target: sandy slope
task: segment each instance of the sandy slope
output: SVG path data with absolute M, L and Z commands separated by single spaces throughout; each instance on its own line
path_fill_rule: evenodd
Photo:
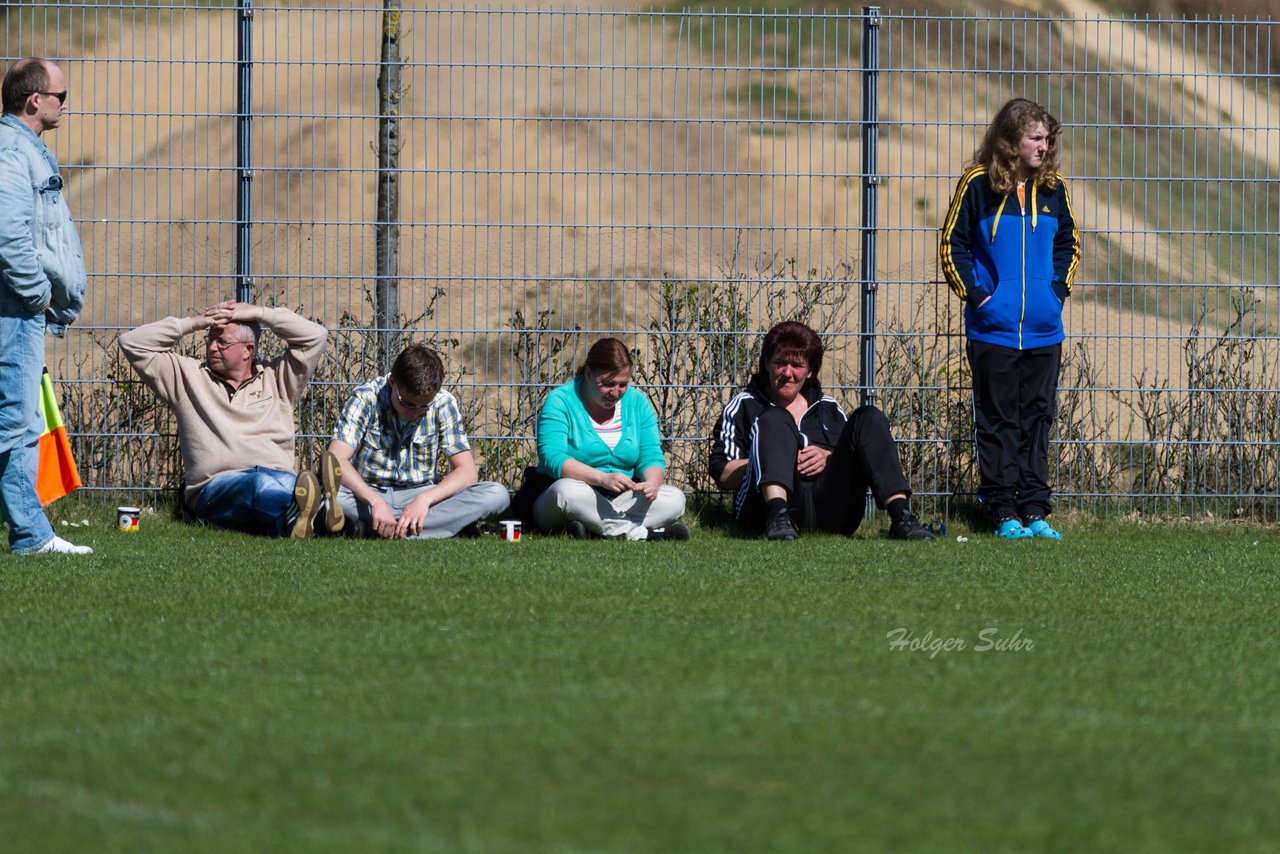
M 425 304 L 426 287 L 437 281 L 449 291 L 453 327 L 490 328 L 517 306 L 503 289 L 477 295 L 469 277 L 492 277 L 519 290 L 536 288 L 540 304 L 556 304 L 564 287 L 579 293 L 600 326 L 638 321 L 636 303 L 614 305 L 586 283 L 715 275 L 735 252 L 747 272 L 776 258 L 796 258 L 801 269 L 830 267 L 854 252 L 843 241 L 856 208 L 855 186 L 843 176 L 858 169 L 857 143 L 838 138 L 829 124 L 785 136 L 768 136 L 731 122 L 690 120 L 690 115 L 726 119 L 726 103 L 752 76 L 744 71 L 697 80 L 681 67 L 701 61 L 677 32 L 621 16 L 584 18 L 493 14 L 408 19 L 405 54 L 414 64 L 404 111 L 404 274 L 425 278 L 406 285 L 406 314 Z M 93 112 L 63 158 L 119 167 L 95 171 L 76 190 L 94 268 L 120 272 L 111 282 L 126 299 L 95 301 L 90 311 L 95 323 L 126 325 L 157 310 L 191 310 L 227 289 L 227 283 L 187 272 L 181 294 L 164 293 L 175 272 L 233 269 L 235 205 L 233 41 L 204 16 L 184 15 L 173 29 L 157 25 L 119 32 L 98 45 L 93 75 L 123 87 L 85 87 Z M 372 286 L 373 155 L 375 68 L 376 18 L 352 12 L 283 15 L 260 14 L 255 40 L 258 109 L 291 113 L 291 117 L 255 119 L 255 218 L 270 224 L 254 229 L 257 279 L 330 320 L 346 308 L 361 312 L 361 290 Z M 138 86 L 138 65 L 109 59 L 141 54 L 166 71 L 162 85 Z M 847 74 L 830 76 L 820 108 L 843 118 Z M 339 276 L 337 290 L 318 291 L 310 276 Z M 212 164 L 220 171 L 180 174 L 165 167 Z M 132 220 L 126 227 L 96 227 L 103 218 Z M 656 67 L 629 72 L 601 66 L 624 64 Z
M 424 310 L 439 286 L 438 315 L 426 324 L 470 343 L 458 353 L 478 378 L 510 381 L 498 334 L 518 311 L 552 310 L 551 324 L 606 330 L 642 329 L 650 317 L 655 280 L 722 275 L 762 278 L 792 257 L 801 271 L 858 262 L 860 144 L 841 121 L 857 113 L 859 87 L 853 71 L 789 72 L 767 80 L 747 69 L 696 73 L 688 68 L 708 62 L 685 28 L 626 16 L 514 14 L 515 2 L 492 5 L 490 14 L 407 15 L 404 54 L 412 64 L 404 110 L 402 307 L 410 318 Z M 107 33 L 96 43 L 76 132 L 59 141 L 63 162 L 105 164 L 72 188 L 92 267 L 108 275 L 89 305 L 89 323 L 121 328 L 163 313 L 192 311 L 231 291 L 235 241 L 234 43 L 227 16 L 189 13 Z M 365 295 L 373 286 L 377 15 L 348 10 L 257 15 L 255 144 L 255 273 L 260 288 L 332 324 L 347 310 L 368 323 Z M 949 180 L 890 180 L 881 186 L 881 317 L 890 322 L 923 300 L 948 328 L 958 331 L 949 298 L 941 292 L 935 257 L 936 227 L 953 185 Z M 1180 349 L 1190 319 L 1134 315 L 1105 301 L 1077 300 L 1069 306 L 1068 327 L 1085 335 L 1108 384 L 1124 388 L 1147 368 L 1178 381 Z M 1121 22 L 1063 22 L 1116 67 L 1185 70 L 1187 118 L 1252 117 L 1277 111 L 1203 73 L 1196 61 L 1140 39 Z M 977 141 L 969 132 L 927 125 L 898 131 L 881 150 L 889 174 L 958 173 Z M 770 116 L 747 107 L 745 86 L 782 83 L 806 95 L 808 115 L 820 121 L 775 135 L 731 118 Z M 907 80 L 881 111 L 890 123 L 951 114 L 955 107 L 917 81 Z M 1148 225 L 1079 186 L 1075 205 L 1087 229 L 1145 233 Z M 1131 247 L 1153 277 L 1170 280 L 1189 263 L 1179 245 L 1157 235 Z M 1278 159 L 1276 148 L 1243 132 L 1229 136 L 1231 144 Z M 856 320 L 856 298 L 833 310 Z M 991 82 L 974 78 L 975 102 Z M 1075 13 L 1095 14 L 1078 0 Z M 1227 271 L 1205 274 L 1230 282 Z
M 1210 67 L 1204 58 L 1167 39 L 1157 42 L 1154 29 L 1107 17 L 1109 13 L 1086 0 L 1063 0 L 1059 8 L 1070 17 L 1055 24 L 1063 43 L 1082 46 L 1091 56 L 1087 67 L 1129 72 L 1131 81 L 1173 114 L 1172 121 L 1189 126 L 1226 126 L 1220 137 L 1230 159 L 1252 158 L 1273 173 L 1280 168 L 1280 135 L 1273 129 L 1254 131 L 1244 127 L 1273 128 L 1280 102 L 1265 99 Z M 1176 388 L 1185 382 L 1184 346 L 1193 329 L 1195 314 L 1188 297 L 1173 289 L 1149 298 L 1170 301 L 1167 305 L 1152 304 L 1141 314 L 1124 309 L 1106 291 L 1096 291 L 1090 300 L 1090 245 L 1086 238 L 1086 260 L 1077 283 L 1077 298 L 1068 305 L 1067 327 L 1074 337 L 1083 338 L 1104 385 L 1122 390 L 1163 378 Z M 1093 192 L 1091 183 L 1073 181 L 1074 206 L 1084 229 L 1108 238 L 1134 260 L 1132 272 L 1143 277 L 1135 282 L 1195 282 L 1240 284 L 1237 274 L 1215 262 L 1199 242 L 1165 234 L 1129 209 Z M 918 128 L 904 144 L 888 146 L 889 173 L 916 174 L 939 162 L 964 163 L 978 142 L 976 132 L 955 133 L 942 126 Z M 937 226 L 947 195 L 905 184 L 889 190 L 895 195 L 894 209 L 911 212 L 902 229 Z M 908 91 L 890 103 L 907 105 L 893 114 L 895 119 L 910 120 L 913 114 L 942 115 L 957 119 L 950 106 L 915 75 L 903 79 Z M 909 277 L 915 278 L 920 259 L 929 257 L 933 235 L 927 231 L 889 236 L 889 255 L 903 259 Z M 970 74 L 954 85 L 968 100 L 997 104 L 1008 95 L 991 89 L 1001 81 Z M 1099 402 L 1123 419 L 1128 412 L 1114 400 Z M 1072 151 L 1065 152 L 1064 169 L 1071 176 Z M 1027 3 L 1028 10 L 1053 13 L 1041 4 Z M 1133 396 L 1122 392 L 1119 400 L 1131 400 Z M 1070 125 L 1072 116 L 1061 116 Z

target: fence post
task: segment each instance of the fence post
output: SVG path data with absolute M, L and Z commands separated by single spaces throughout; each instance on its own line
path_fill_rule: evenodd
M 382 27 L 381 56 L 379 77 L 378 164 L 376 246 L 376 271 L 375 312 L 378 325 L 382 331 L 378 337 L 382 358 L 388 365 L 399 351 L 400 325 L 398 267 L 400 234 L 399 215 L 400 117 L 402 93 L 402 62 L 400 50 L 402 9 L 400 0 L 384 0 Z
M 868 6 L 864 8 L 862 51 L 862 164 L 861 271 L 860 385 L 862 405 L 872 405 L 876 397 L 875 378 L 876 294 L 879 285 L 876 280 L 876 246 L 877 232 L 876 191 L 879 181 L 877 156 L 878 136 L 878 96 L 880 7 Z
M 254 14 L 252 0 L 239 0 L 237 11 L 237 187 L 236 238 L 236 299 L 241 302 L 251 302 L 253 295 L 252 258 L 252 184 L 254 176 L 252 165 L 252 25 Z
M 862 51 L 862 129 L 861 138 L 862 160 L 862 205 L 860 231 L 861 267 L 861 297 L 860 364 L 859 381 L 861 388 L 860 405 L 874 405 L 876 398 L 875 376 L 876 296 L 878 285 L 876 279 L 876 191 L 879 181 L 877 157 L 878 123 L 879 32 L 881 20 L 879 7 L 868 6 L 864 8 Z M 864 517 L 871 518 L 875 511 L 875 501 L 869 490 L 865 500 Z

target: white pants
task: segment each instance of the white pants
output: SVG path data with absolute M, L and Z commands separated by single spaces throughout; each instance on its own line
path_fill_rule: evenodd
M 540 495 L 532 508 L 539 529 L 550 532 L 562 529 L 571 521 L 579 521 L 590 531 L 606 537 L 624 537 L 629 540 L 648 539 L 648 528 L 664 527 L 677 521 L 684 513 L 685 497 L 682 491 L 670 485 L 662 485 L 655 499 L 651 501 L 638 491 L 627 491 L 612 497 L 593 488 L 581 480 L 563 478 L 556 481 Z

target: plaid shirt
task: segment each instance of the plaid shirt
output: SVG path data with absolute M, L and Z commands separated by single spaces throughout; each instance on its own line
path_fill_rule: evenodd
M 334 438 L 355 448 L 352 464 L 368 485 L 377 489 L 427 486 L 435 483 L 440 451 L 448 457 L 470 450 L 456 399 L 449 391 L 440 390 L 424 414 L 411 422 L 401 419 L 390 400 L 391 388 L 385 375 L 355 387 L 335 427 Z

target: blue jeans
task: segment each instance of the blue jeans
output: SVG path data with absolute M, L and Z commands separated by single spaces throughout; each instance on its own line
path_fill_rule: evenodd
M 260 467 L 223 473 L 216 476 L 201 489 L 194 500 L 192 512 L 196 519 L 217 528 L 276 537 L 285 537 L 296 516 L 293 491 L 298 476 L 293 472 Z
M 38 550 L 52 540 L 54 532 L 44 512 L 36 490 L 39 439 L 44 429 L 39 393 L 44 357 L 45 316 L 31 314 L 7 298 L 0 298 L 0 512 L 8 522 L 10 548 L 13 553 L 28 553 Z

